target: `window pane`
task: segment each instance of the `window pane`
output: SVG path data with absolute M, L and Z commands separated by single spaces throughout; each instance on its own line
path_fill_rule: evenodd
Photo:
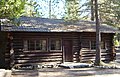
M 41 46 L 42 50 L 47 50 L 47 41 L 46 40 L 42 40 L 42 48 Z
M 61 50 L 61 41 L 60 40 L 56 40 L 56 43 L 55 50 Z
M 24 50 L 28 50 L 28 41 L 26 40 L 24 40 Z
M 105 42 L 102 41 L 101 44 L 101 49 L 105 49 Z
M 49 49 L 54 50 L 61 50 L 61 40 L 51 40 L 50 43 L 51 41 L 50 46 L 51 48 Z
M 41 50 L 41 41 L 38 41 L 37 39 L 36 44 L 36 50 Z
M 55 50 L 55 41 L 53 40 L 51 40 L 51 50 Z
M 47 41 L 45 40 L 37 40 L 36 43 L 36 50 L 47 50 Z
M 29 40 L 28 45 L 28 49 L 31 50 L 35 50 L 35 41 L 33 40 Z
M 108 50 L 111 48 L 111 44 L 110 41 L 106 41 L 105 43 L 107 51 Z
M 96 42 L 95 41 L 91 41 L 91 49 L 96 49 Z

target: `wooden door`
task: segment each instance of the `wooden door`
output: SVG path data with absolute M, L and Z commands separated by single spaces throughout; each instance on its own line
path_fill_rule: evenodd
M 64 61 L 67 62 L 72 62 L 73 60 L 72 45 L 72 40 L 64 40 L 63 45 L 64 43 Z

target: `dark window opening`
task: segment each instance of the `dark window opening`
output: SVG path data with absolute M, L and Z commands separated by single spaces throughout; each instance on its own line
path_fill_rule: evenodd
M 33 40 L 29 40 L 28 43 L 28 50 L 35 50 L 35 41 Z
M 61 40 L 53 39 L 51 39 L 50 42 L 50 50 L 61 50 Z
M 96 41 L 90 41 L 90 44 L 91 50 L 94 49 L 96 49 Z
M 47 50 L 47 41 L 45 40 L 37 40 L 36 43 L 36 50 L 45 50 L 43 51 Z
M 82 41 L 82 45 L 81 43 L 82 47 L 83 48 L 87 48 L 93 50 L 97 49 L 96 48 L 96 41 L 92 41 L 88 40 L 85 41 L 86 40 Z M 106 44 L 107 46 L 106 42 L 102 41 L 101 44 L 101 49 L 106 49 Z

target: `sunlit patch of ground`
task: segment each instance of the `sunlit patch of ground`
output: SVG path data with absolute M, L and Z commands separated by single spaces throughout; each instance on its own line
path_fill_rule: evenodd
M 12 77 L 115 77 L 113 76 L 117 77 L 120 77 L 120 69 L 108 69 L 94 68 L 79 68 L 71 69 L 57 68 L 42 68 L 44 69 L 34 70 L 30 70 L 20 71 L 16 71 L 12 73 Z

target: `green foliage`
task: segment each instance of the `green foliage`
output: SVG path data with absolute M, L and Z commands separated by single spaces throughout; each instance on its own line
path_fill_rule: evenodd
M 24 12 L 24 8 L 25 6 L 24 5 L 26 4 L 26 0 L 6 0 L 8 1 L 4 0 L 0 0 L 0 18 L 6 18 L 11 19 L 20 17 Z
M 24 11 L 25 5 L 27 1 L 27 0 L 0 0 L 0 19 L 9 19 L 5 22 L 15 24 L 15 25 L 19 25 L 20 24 L 14 21 L 19 18 L 21 16 L 22 16 L 25 11 L 25 9 Z M 0 23 L 4 23 L 2 22 L 0 21 Z
M 109 25 L 116 26 L 116 27 L 120 27 L 120 0 L 105 0 L 101 2 L 100 3 L 99 9 L 101 21 Z
M 66 0 L 66 16 L 64 17 L 65 21 L 69 21 L 74 22 L 79 20 L 79 0 Z
M 38 10 L 38 6 L 39 8 L 40 6 L 41 5 L 37 4 L 38 3 L 32 0 L 31 0 L 27 1 L 27 3 L 25 5 L 25 11 L 24 16 L 33 17 L 40 17 L 40 14 Z
M 115 46 L 119 46 L 119 41 L 117 40 L 115 40 L 114 43 Z
M 99 1 L 98 5 L 99 3 L 98 10 L 99 8 L 99 13 L 100 21 L 103 23 L 105 23 L 112 26 L 120 27 L 120 0 L 99 0 Z M 91 10 L 90 6 L 93 6 L 91 4 L 91 0 L 87 0 L 86 4 L 85 2 L 86 5 L 83 5 L 87 7 L 85 11 Z M 90 16 L 89 18 L 90 15 L 86 15 L 85 17 L 86 19 L 90 19 Z
M 113 41 L 115 46 L 119 46 L 120 36 L 119 34 L 115 34 L 114 37 Z
M 1 19 L 6 19 L 11 20 L 7 22 L 10 23 L 11 23 L 15 25 L 19 25 L 20 23 L 17 19 L 21 16 L 39 16 L 38 9 L 36 9 L 38 5 L 37 3 L 32 0 L 31 1 L 29 0 L 0 0 L 0 19 L 3 18 Z M 30 7 L 29 9 L 27 8 Z

